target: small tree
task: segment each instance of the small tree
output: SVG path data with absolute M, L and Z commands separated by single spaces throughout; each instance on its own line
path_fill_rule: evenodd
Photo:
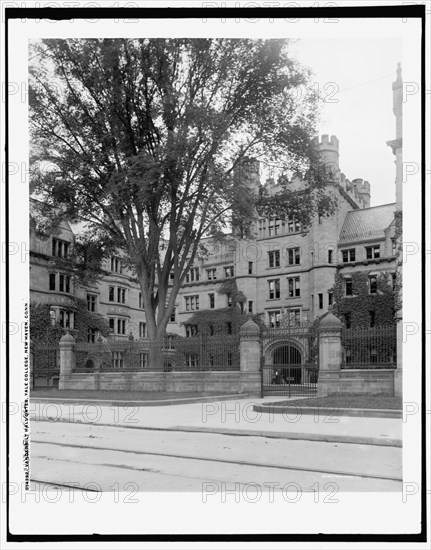
M 218 290 L 218 295 L 229 297 L 231 301 L 230 307 L 227 309 L 236 310 L 239 306 L 243 311 L 243 306 L 246 301 L 246 298 L 243 292 L 239 290 L 235 279 L 228 279 L 222 283 Z

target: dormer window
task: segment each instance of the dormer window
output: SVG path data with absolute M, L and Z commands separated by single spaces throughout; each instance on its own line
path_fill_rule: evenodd
M 373 245 L 375 246 L 365 247 L 366 253 L 366 258 L 367 260 L 374 259 L 379 259 L 380 257 L 380 245 Z
M 355 249 L 353 248 L 354 249 L 343 250 L 342 253 L 342 259 L 343 263 L 351 262 L 355 262 Z
M 300 223 L 294 220 L 288 220 L 287 223 L 287 233 L 296 233 L 300 231 L 301 230 L 301 226 Z
M 68 257 L 69 253 L 69 242 L 64 241 L 56 238 L 52 238 L 52 256 L 63 258 L 64 258 Z
M 280 232 L 280 220 L 276 219 L 271 219 L 270 221 L 269 219 L 268 230 L 268 236 L 274 236 L 279 234 Z
M 112 256 L 111 259 L 111 272 L 118 273 L 122 273 L 122 268 L 121 261 L 118 257 Z

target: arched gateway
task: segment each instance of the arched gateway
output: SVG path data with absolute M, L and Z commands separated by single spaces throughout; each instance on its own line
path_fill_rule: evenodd
M 309 326 L 286 327 L 264 331 L 262 343 L 262 396 L 277 395 L 283 396 L 300 395 L 315 395 L 317 387 L 318 361 L 317 353 L 318 349 L 316 336 Z
M 296 346 L 289 344 L 291 345 L 283 345 L 277 348 L 273 352 L 273 364 L 276 369 L 278 378 L 286 383 L 288 378 L 296 384 L 301 383 L 302 375 L 301 371 L 302 359 L 301 353 Z

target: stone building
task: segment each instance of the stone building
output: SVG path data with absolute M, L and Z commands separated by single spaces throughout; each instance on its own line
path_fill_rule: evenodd
M 231 302 L 230 296 L 217 294 L 222 282 L 232 278 L 246 297 L 244 308 L 246 312 L 259 315 L 267 325 L 277 326 L 286 313 L 297 321 L 312 320 L 327 312 L 332 302 L 331 289 L 337 267 L 345 275 L 347 295 L 349 276 L 354 270 L 370 271 L 370 291 L 373 291 L 373 276 L 383 271 L 395 272 L 394 225 L 395 204 L 370 207 L 370 184 L 359 179 L 350 181 L 340 172 L 338 164 L 339 144 L 336 137 L 324 135 L 318 144 L 328 161 L 336 167 L 335 176 L 328 186 L 337 198 L 338 205 L 334 214 L 327 218 L 316 217 L 305 233 L 296 220 L 258 219 L 252 228 L 253 238 L 241 239 L 232 234 L 224 244 L 206 242 L 209 253 L 205 260 L 197 261 L 190 271 L 176 301 L 176 306 L 167 331 L 184 335 L 193 335 L 194 327 L 186 323 L 197 310 L 227 308 Z M 74 320 L 71 296 L 86 300 L 89 309 L 108 318 L 113 335 L 126 338 L 131 332 L 137 338 L 146 336 L 145 314 L 138 283 L 122 265 L 121 257 L 111 257 L 104 266 L 106 274 L 97 284 L 84 288 L 77 286 L 67 273 L 60 273 L 50 270 L 50 259 L 67 255 L 72 248 L 74 233 L 66 221 L 61 227 L 59 233 L 44 240 L 37 239 L 32 229 L 31 240 L 31 300 L 51 303 L 52 318 L 65 328 L 73 328 Z M 252 179 L 253 185 L 259 167 L 255 165 L 256 174 Z M 276 192 L 277 186 L 269 183 Z
M 324 159 L 332 168 L 332 179 L 327 185 L 328 191 L 336 196 L 338 205 L 334 214 L 327 218 L 316 216 L 311 226 L 304 232 L 296 220 L 258 219 L 252 226 L 251 237 L 240 238 L 233 222 L 233 232 L 223 245 L 209 241 L 205 243 L 209 253 L 205 260 L 197 261 L 190 271 L 178 295 L 167 331 L 185 336 L 193 335 L 195 328 L 187 322 L 197 310 L 226 308 L 231 304 L 231 296 L 217 294 L 222 282 L 233 278 L 246 298 L 244 308 L 246 312 L 259 315 L 267 325 L 277 326 L 286 315 L 298 321 L 310 321 L 327 312 L 332 302 L 331 289 L 337 267 L 345 279 L 345 293 L 350 294 L 349 280 L 353 272 L 362 271 L 369 273 L 369 291 L 375 292 L 374 279 L 381 272 L 396 273 L 396 251 L 394 218 L 396 203 L 370 207 L 371 188 L 369 183 L 360 179 L 348 180 L 339 168 L 339 140 L 334 136 L 323 135 L 317 142 Z M 73 245 L 74 229 L 65 221 L 56 235 L 42 240 L 36 237 L 34 223 L 30 223 L 30 300 L 50 304 L 52 322 L 67 328 L 74 328 L 73 296 L 85 300 L 89 310 L 108 318 L 113 337 L 126 338 L 131 334 L 136 338 L 143 338 L 147 336 L 144 310 L 138 281 L 122 266 L 121 257 L 112 257 L 105 263 L 105 276 L 95 286 L 81 287 L 75 284 L 68 274 L 55 271 L 52 267 L 51 258 L 66 256 Z M 255 161 L 247 174 L 250 187 L 256 190 L 261 178 L 261 167 Z M 397 140 L 390 142 L 397 159 L 397 168 L 402 154 L 402 144 L 400 140 L 401 115 L 397 110 Z M 399 94 L 400 70 L 398 71 L 393 94 Z M 278 186 L 272 181 L 267 181 L 269 189 L 275 192 Z M 300 189 L 301 181 L 294 180 L 291 187 Z M 97 335 L 90 332 L 87 337 L 93 342 Z

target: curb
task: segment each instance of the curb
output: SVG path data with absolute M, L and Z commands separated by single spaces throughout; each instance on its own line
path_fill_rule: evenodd
M 37 422 L 60 422 L 101 427 L 107 427 L 122 428 L 138 430 L 174 432 L 210 433 L 215 434 L 235 436 L 262 437 L 277 439 L 315 441 L 333 443 L 341 443 L 356 444 L 378 446 L 402 447 L 402 441 L 395 439 L 385 439 L 368 437 L 322 434 L 282 432 L 272 431 L 257 431 L 242 429 L 212 428 L 208 427 L 175 426 L 171 427 L 141 426 L 126 424 L 114 424 L 74 421 L 62 418 L 58 419 L 34 416 L 31 420 Z
M 291 405 L 281 406 L 266 404 L 259 405 L 258 404 L 253 406 L 253 410 L 257 412 L 269 413 L 276 414 L 311 415 L 333 417 L 343 416 L 352 417 L 375 418 L 388 418 L 401 419 L 403 414 L 402 410 L 384 409 L 371 409 L 349 408 L 323 407 L 316 406 L 314 407 L 295 406 Z
M 325 434 L 301 433 L 269 431 L 254 431 L 242 429 L 208 428 L 200 427 L 177 426 L 171 429 L 175 431 L 211 433 L 236 436 L 252 436 L 281 439 L 314 441 L 340 443 L 357 444 L 379 446 L 402 447 L 402 441 L 395 439 L 386 439 L 371 437 L 352 436 Z
M 67 398 L 57 397 L 53 398 L 45 397 L 30 397 L 30 402 L 36 403 L 76 404 L 84 405 L 88 404 L 92 405 L 99 404 L 99 405 L 148 407 L 151 406 L 163 406 L 187 404 L 234 400 L 256 398 L 255 394 L 236 394 L 234 395 L 226 395 L 189 398 L 174 398 L 163 400 L 148 400 L 144 401 L 111 399 L 104 400 L 100 399 L 91 400 L 90 398 Z

